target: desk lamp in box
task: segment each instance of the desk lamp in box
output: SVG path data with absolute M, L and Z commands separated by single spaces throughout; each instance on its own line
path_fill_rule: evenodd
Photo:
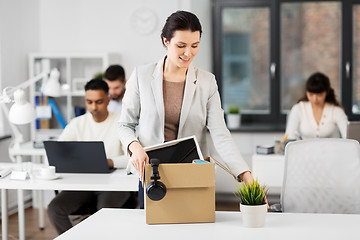
M 13 142 L 14 143 L 10 144 L 9 151 L 12 149 L 17 149 L 24 140 L 22 134 L 16 125 L 22 125 L 27 124 L 35 120 L 36 116 L 35 109 L 26 99 L 24 89 L 35 83 L 40 80 L 43 80 L 42 94 L 49 96 L 56 97 L 60 96 L 61 91 L 61 87 L 59 81 L 59 72 L 57 69 L 53 69 L 50 74 L 50 78 L 48 79 L 49 73 L 45 72 L 27 80 L 19 85 L 15 87 L 6 87 L 0 96 L 0 106 L 9 121 L 10 128 L 13 133 Z M 5 103 L 14 103 L 14 104 L 8 109 Z

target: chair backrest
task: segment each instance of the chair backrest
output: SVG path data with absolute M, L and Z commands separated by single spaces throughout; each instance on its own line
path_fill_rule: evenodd
M 336 139 L 321 139 L 303 140 L 290 143 L 286 146 L 285 153 L 285 159 L 284 178 L 281 196 L 281 206 L 283 212 L 322 213 L 360 213 L 360 147 L 358 141 L 347 139 Z

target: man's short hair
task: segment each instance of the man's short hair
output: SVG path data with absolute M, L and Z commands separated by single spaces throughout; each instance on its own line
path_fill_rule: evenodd
M 125 82 L 125 72 L 123 67 L 119 65 L 110 65 L 106 70 L 103 77 L 105 81 L 106 80 L 113 81 L 120 80 L 121 82 Z
M 107 94 L 109 92 L 109 88 L 107 84 L 107 83 L 100 79 L 93 79 L 89 81 L 88 81 L 85 86 L 85 91 L 92 90 L 102 90 Z

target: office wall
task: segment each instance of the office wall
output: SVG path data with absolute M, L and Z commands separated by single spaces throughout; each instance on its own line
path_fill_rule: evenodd
M 0 3 L 0 70 L 0 83 L 1 89 L 8 86 L 15 86 L 26 80 L 28 77 L 28 53 L 30 52 L 39 51 L 39 10 L 38 0 L 31 0 L 27 1 L 21 0 L 1 0 Z M 1 119 L 1 123 L 5 126 L 5 133 L 11 134 L 6 119 Z M 20 127 L 20 129 L 26 139 L 29 135 L 28 127 Z M 2 154 L 2 156 L 7 156 L 7 154 Z
M 28 77 L 28 62 L 27 57 L 29 52 L 38 51 L 39 41 L 39 27 L 38 0 L 30 0 L 26 1 L 22 0 L 1 0 L 0 3 L 0 79 L 0 89 L 9 86 L 15 86 L 26 80 Z M 5 129 L 8 129 L 5 119 L 0 119 L 1 123 L 5 125 Z M 25 136 L 29 135 L 28 134 L 27 128 L 24 128 Z M 10 133 L 9 130 L 5 130 L 5 133 Z
M 39 27 L 38 0 L 0 0 L 0 89 L 9 86 L 15 86 L 26 80 L 28 77 L 28 64 L 27 57 L 29 52 L 39 51 Z M 8 156 L 8 147 L 10 143 L 10 139 L 0 141 L 0 162 L 9 162 L 10 160 Z M 17 199 L 15 190 L 9 190 L 9 214 L 15 213 L 17 208 L 16 199 Z M 7 124 L 7 120 L 0 115 L 0 126 L 4 126 L 4 132 L 0 132 L 0 135 L 11 133 Z M 29 136 L 28 127 L 19 127 L 25 138 Z M 31 198 L 31 192 L 25 190 L 25 199 L 27 203 Z
M 99 0 L 40 0 L 40 51 L 45 52 L 94 52 L 102 51 L 120 54 L 120 62 L 125 68 L 128 78 L 135 66 L 150 62 L 157 61 L 165 55 L 165 49 L 162 45 L 160 37 L 161 30 L 167 17 L 173 12 L 181 9 L 191 11 L 198 15 L 204 29 L 204 34 L 201 40 L 201 47 L 195 63 L 198 67 L 211 71 L 211 9 L 210 0 L 199 0 L 195 1 L 185 0 L 154 0 L 150 1 L 140 0 L 109 0 L 105 1 Z

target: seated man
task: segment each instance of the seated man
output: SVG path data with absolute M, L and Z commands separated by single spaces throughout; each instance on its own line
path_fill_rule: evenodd
M 103 81 L 98 79 L 94 79 L 85 84 L 85 100 L 88 113 L 73 119 L 66 127 L 60 136 L 58 141 L 104 141 L 105 151 L 108 158 L 108 163 L 110 168 L 125 168 L 128 162 L 128 158 L 124 154 L 121 143 L 118 137 L 117 121 L 120 114 L 107 111 L 107 108 L 110 98 L 108 92 L 108 85 Z M 48 216 L 59 234 L 63 233 L 72 227 L 69 217 L 72 213 L 76 212 L 84 206 L 92 202 L 96 202 L 96 207 L 98 210 L 105 207 L 110 208 L 117 208 L 124 207 L 125 203 L 131 204 L 135 207 L 136 201 L 129 192 L 73 191 L 62 191 L 51 201 L 48 207 Z
M 109 92 L 111 99 L 108 106 L 108 110 L 112 112 L 116 112 L 121 113 L 122 105 L 122 101 L 125 91 L 125 86 L 126 82 L 125 77 L 125 72 L 122 66 L 118 65 L 112 65 L 108 67 L 104 73 L 103 80 L 108 84 L 109 88 Z

